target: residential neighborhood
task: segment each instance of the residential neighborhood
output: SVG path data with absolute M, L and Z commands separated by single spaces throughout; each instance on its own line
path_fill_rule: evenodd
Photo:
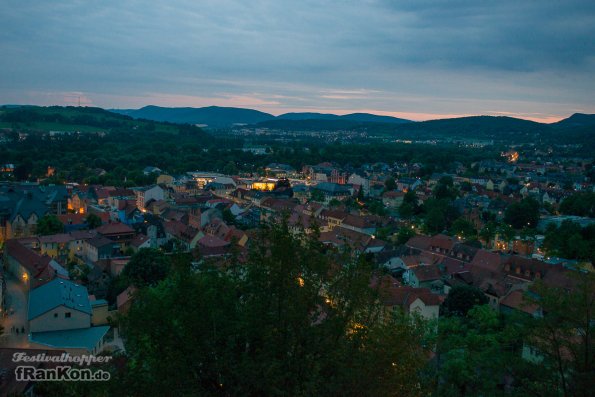
M 454 172 L 417 176 L 423 164 L 369 164 L 355 170 L 327 162 L 297 170 L 286 164 L 270 163 L 260 175 L 228 175 L 198 170 L 170 176 L 148 165 L 143 172 L 161 182 L 145 186 L 124 187 L 71 183 L 64 185 L 0 182 L 0 245 L 2 249 L 2 309 L 5 333 L 0 342 L 14 348 L 13 331 L 20 331 L 19 344 L 31 348 L 97 353 L 121 348 L 116 319 L 127 301 L 134 298 L 134 285 L 121 285 L 114 295 L 113 284 L 133 255 L 144 249 L 156 249 L 170 256 L 179 251 L 191 254 L 194 272 L 207 265 L 247 256 L 257 228 L 264 223 L 286 223 L 294 236 L 315 234 L 321 243 L 338 251 L 349 249 L 355 255 L 369 255 L 389 279 L 376 284 L 388 309 L 418 314 L 429 320 L 439 318 L 440 306 L 456 286 L 471 286 L 481 290 L 494 310 L 503 313 L 528 311 L 523 298 L 537 279 L 556 287 L 570 286 L 571 274 L 594 271 L 590 257 L 554 257 L 547 232 L 568 222 L 589 228 L 595 221 L 593 217 L 559 214 L 565 199 L 594 191 L 594 185 L 582 176 L 580 167 L 569 168 L 552 163 L 524 163 L 505 160 L 474 163 L 471 170 L 459 165 Z M 507 224 L 507 207 L 530 200 L 539 206 L 526 228 Z M 453 219 L 436 210 L 428 211 L 427 206 L 438 199 L 447 200 L 457 217 Z M 539 310 L 530 309 L 531 315 L 539 315 Z

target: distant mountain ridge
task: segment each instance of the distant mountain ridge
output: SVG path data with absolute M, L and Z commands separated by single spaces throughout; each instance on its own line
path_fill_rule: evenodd
M 575 113 L 569 117 L 552 124 L 552 125 L 562 127 L 580 127 L 595 126 L 595 114 Z
M 401 123 L 410 123 L 410 120 L 389 116 L 385 116 L 366 113 L 355 113 L 343 115 L 316 113 L 288 113 L 277 116 L 277 119 L 290 120 L 346 120 L 360 122 L 392 123 L 398 124 Z
M 315 113 L 287 113 L 276 117 L 271 114 L 251 109 L 213 106 L 198 108 L 185 107 L 181 108 L 170 108 L 151 105 L 138 109 L 110 109 L 110 111 L 136 118 L 164 122 L 196 124 L 206 125 L 211 128 L 224 128 L 239 124 L 254 124 L 274 120 L 345 120 L 359 122 L 386 123 L 407 123 L 411 121 L 394 117 L 377 115 L 365 113 L 357 113 L 342 115 Z
M 151 105 L 138 109 L 109 109 L 113 112 L 126 115 L 138 119 L 143 119 L 164 122 L 168 122 L 186 124 L 197 124 L 206 125 L 213 128 L 222 128 L 231 126 L 235 124 L 255 124 L 264 121 L 273 119 L 276 117 L 267 113 L 251 109 L 212 106 L 199 108 L 186 107 L 180 108 L 170 108 Z

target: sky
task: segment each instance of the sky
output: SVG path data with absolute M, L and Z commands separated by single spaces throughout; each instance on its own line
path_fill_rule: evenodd
M 361 0 L 357 1 L 297 0 L 158 0 L 67 0 L 3 0 L 0 9 L 0 104 L 73 105 L 79 104 L 107 108 L 138 108 L 149 104 L 172 107 L 230 106 L 251 108 L 275 114 L 306 111 L 341 114 L 364 112 L 421 120 L 472 115 L 504 115 L 546 122 L 556 121 L 577 112 L 595 114 L 595 0 L 562 0 L 484 0 Z

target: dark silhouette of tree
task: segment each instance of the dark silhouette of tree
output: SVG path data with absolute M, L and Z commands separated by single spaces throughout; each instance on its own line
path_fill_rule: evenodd
M 101 226 L 102 222 L 101 218 L 95 214 L 91 213 L 85 219 L 85 221 L 89 229 L 94 229 L 100 226 Z
M 444 314 L 448 316 L 466 316 L 467 314 L 474 306 L 488 304 L 488 299 L 481 290 L 475 287 L 466 285 L 464 286 L 456 286 L 451 289 L 441 308 Z
M 64 226 L 60 220 L 54 215 L 44 215 L 38 222 L 36 228 L 36 233 L 40 235 L 50 235 L 60 233 L 62 233 L 64 229 Z
M 128 281 L 128 283 L 139 287 L 155 285 L 167 276 L 170 266 L 169 258 L 165 254 L 159 250 L 151 248 L 142 248 L 133 255 L 122 271 L 122 277 Z

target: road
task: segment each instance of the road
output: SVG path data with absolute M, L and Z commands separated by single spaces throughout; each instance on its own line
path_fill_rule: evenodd
M 0 322 L 4 329 L 4 333 L 0 338 L 0 347 L 25 348 L 30 347 L 27 335 L 28 331 L 27 312 L 27 294 L 24 285 L 7 272 L 5 272 L 7 290 L 5 294 L 6 302 L 6 313 L 3 312 L 0 318 Z M 21 332 L 23 326 L 26 333 Z M 18 327 L 19 333 L 15 333 Z

